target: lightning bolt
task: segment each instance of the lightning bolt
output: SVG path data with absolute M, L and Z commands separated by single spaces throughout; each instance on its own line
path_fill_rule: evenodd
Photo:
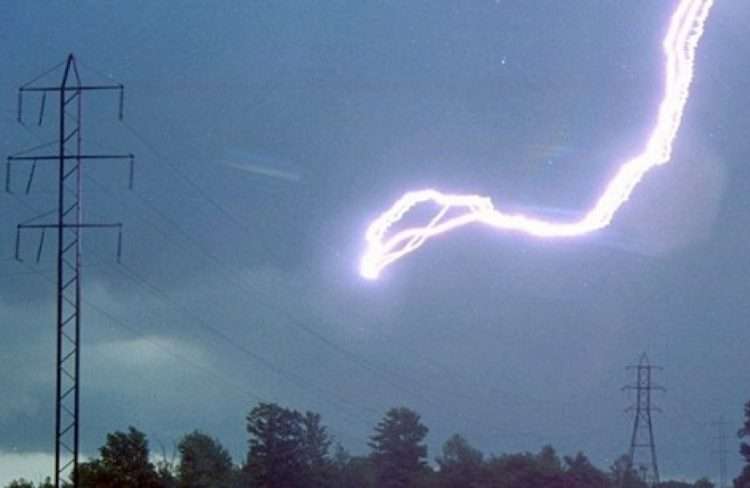
M 419 248 L 430 238 L 472 223 L 482 223 L 497 229 L 516 231 L 543 238 L 559 238 L 580 236 L 608 226 L 621 206 L 627 201 L 637 185 L 648 171 L 670 161 L 674 141 L 680 126 L 694 72 L 695 53 L 714 0 L 680 0 L 671 18 L 668 29 L 662 44 L 665 60 L 664 94 L 659 106 L 656 122 L 641 153 L 624 162 L 601 194 L 595 205 L 578 220 L 567 222 L 550 221 L 521 214 L 509 214 L 497 209 L 488 196 L 447 194 L 434 189 L 426 189 L 406 193 L 370 224 L 366 232 L 366 248 L 360 263 L 359 273 L 367 279 L 376 279 L 387 266 Z M 391 230 L 411 209 L 422 204 L 434 204 L 439 210 L 425 226 Z

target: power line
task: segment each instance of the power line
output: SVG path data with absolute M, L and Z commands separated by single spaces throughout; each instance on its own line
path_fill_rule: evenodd
M 301 328 L 329 347 L 333 348 L 350 360 L 356 362 L 369 371 L 385 379 L 388 384 L 397 389 L 408 394 L 417 394 L 414 388 L 404 386 L 391 380 L 388 376 L 362 358 L 335 343 L 305 324 L 294 316 L 287 316 L 294 321 L 293 325 Z M 140 198 L 142 202 L 161 218 L 168 221 L 174 227 L 206 257 L 213 262 L 229 277 L 229 281 L 240 288 L 251 293 L 258 293 L 258 289 L 249 289 L 247 283 L 236 279 L 233 275 L 225 270 L 226 266 L 217 256 L 204 248 L 189 234 L 182 229 L 176 222 L 150 203 L 148 199 L 136 190 L 132 191 Z M 168 295 L 164 291 L 153 285 L 143 278 L 138 276 L 132 269 L 128 269 L 129 277 L 127 273 L 123 274 L 130 279 L 136 281 L 164 299 L 169 300 Z M 203 321 L 200 326 L 208 330 L 215 336 L 228 343 L 234 348 L 243 347 L 234 340 L 219 330 Z M 254 355 L 256 360 L 260 360 L 267 368 L 276 369 L 276 373 L 281 373 L 276 366 L 247 349 L 243 353 Z M 268 302 L 261 302 L 265 307 L 278 314 L 283 309 Z M 88 174 L 86 178 L 101 187 L 102 185 Z M 163 236 L 169 240 L 169 235 L 152 224 Z M 196 320 L 192 313 L 186 312 L 184 315 L 192 320 Z M 305 380 L 297 377 L 297 385 L 305 385 Z M 127 267 L 121 264 L 118 270 L 121 274 Z M 437 402 L 433 402 L 425 397 L 419 396 L 424 400 L 439 406 Z M 179 309 L 172 301 L 171 303 L 172 308 Z M 170 241 L 174 246 L 176 241 Z M 508 430 L 502 432 L 507 434 Z
M 238 350 L 256 364 L 260 365 L 283 378 L 289 380 L 302 390 L 316 389 L 325 394 L 320 397 L 331 403 L 337 409 L 335 410 L 343 415 L 355 420 L 369 423 L 369 420 L 349 414 L 341 410 L 341 406 L 350 408 L 356 412 L 364 410 L 374 414 L 378 412 L 368 406 L 356 405 L 342 398 L 338 394 L 331 390 L 311 384 L 307 379 L 281 368 L 265 357 L 244 346 L 224 332 L 208 323 L 205 319 L 179 305 L 169 297 L 166 291 L 148 281 L 124 263 L 120 262 L 115 269 L 125 278 L 145 290 L 158 301 L 179 313 L 183 319 L 207 331 L 223 342 Z M 16 197 L 17 201 L 26 208 L 34 211 L 33 207 Z M 91 181 L 98 185 L 102 185 L 94 179 L 88 176 Z
M 218 329 L 212 326 L 202 319 L 197 318 L 199 326 L 233 347 L 263 366 L 279 375 L 293 377 L 297 385 L 304 389 L 309 389 L 307 380 L 291 373 L 285 372 L 264 357 L 241 345 Z M 121 267 L 117 270 L 127 278 L 149 289 L 151 293 L 164 303 L 166 303 L 175 310 L 184 312 L 183 315 L 195 322 L 197 317 L 178 306 L 168 297 L 167 293 L 150 283 L 124 264 L 120 263 Z M 198 249 L 219 266 L 224 267 L 219 258 L 205 249 L 188 233 L 183 230 L 176 222 L 161 211 L 139 192 L 134 191 L 144 204 L 157 214 L 161 218 L 168 221 L 184 237 L 195 245 Z M 105 186 L 89 175 L 85 175 L 86 179 L 98 186 L 103 188 Z M 152 226 L 168 239 L 169 235 L 157 226 Z M 330 391 L 326 391 L 326 395 L 337 395 Z M 360 407 L 355 407 L 373 411 L 368 407 Z M 127 269 L 127 273 L 122 272 Z
M 293 325 L 329 348 L 346 357 L 371 372 L 380 375 L 379 367 L 336 343 L 307 325 L 302 321 L 291 315 L 285 307 L 275 305 L 267 301 L 259 301 L 260 305 L 278 314 L 284 315 L 289 321 Z M 163 163 L 182 179 L 206 201 L 234 224 L 246 231 L 251 232 L 246 224 L 235 217 L 220 204 L 204 191 L 200 185 L 181 171 L 178 166 L 163 157 L 155 147 L 130 125 L 123 121 L 123 125 Z M 183 230 L 177 223 L 155 207 L 138 192 L 134 192 L 144 203 L 162 218 L 168 221 L 184 237 L 194 244 L 206 257 L 223 270 L 226 266 L 218 256 L 202 247 L 191 235 Z M 256 297 L 260 294 L 260 290 L 246 283 L 236 280 L 232 280 L 233 284 L 238 285 L 243 289 L 253 291 Z M 413 388 L 404 388 L 397 384 L 392 383 L 390 379 L 386 378 L 393 387 L 413 395 Z M 231 276 L 231 272 L 226 275 Z
M 341 346 L 324 335 L 308 326 L 301 320 L 294 316 L 284 307 L 258 298 L 262 293 L 259 289 L 246 282 L 235 279 L 229 271 L 224 275 L 231 277 L 230 281 L 241 289 L 253 293 L 258 303 L 265 308 L 279 315 L 285 316 L 290 323 L 330 349 L 358 364 L 365 369 L 377 375 L 383 376 L 379 366 Z M 123 125 L 157 157 L 202 197 L 230 221 L 241 228 L 246 232 L 251 232 L 246 224 L 238 219 L 205 192 L 199 184 L 185 174 L 175 165 L 161 155 L 155 147 L 128 124 L 123 121 Z M 227 271 L 227 267 L 217 255 L 206 249 L 201 245 L 175 221 L 150 203 L 143 195 L 136 191 L 134 193 L 153 211 L 161 218 L 167 221 L 184 237 L 194 245 L 205 257 L 218 266 L 221 271 Z M 392 387 L 409 394 L 414 394 L 414 390 L 394 383 L 386 376 L 385 378 Z
M 379 377 L 392 387 L 410 395 L 416 395 L 422 400 L 444 410 L 445 404 L 441 402 L 436 402 L 418 393 L 425 384 L 398 373 L 402 380 L 408 380 L 412 386 L 404 386 L 399 382 L 394 381 L 391 377 L 395 373 L 383 371 L 382 366 L 367 360 L 334 342 L 293 315 L 283 306 L 276 305 L 267 300 L 263 300 L 258 296 L 265 293 L 244 280 L 238 280 L 222 261 L 219 257 L 202 246 L 174 220 L 150 202 L 148 198 L 137 191 L 132 191 L 143 204 L 156 214 L 159 218 L 166 221 L 184 237 L 195 246 L 202 255 L 219 266 L 219 270 L 229 277 L 229 281 L 239 289 L 254 295 L 260 304 L 277 315 L 284 315 L 291 325 L 314 337 L 317 341 L 346 359 L 357 364 L 366 371 Z M 212 207 L 219 209 L 222 214 L 232 222 L 236 224 L 241 222 L 208 195 L 202 189 L 197 193 L 208 200 Z M 512 431 L 491 426 L 488 430 L 486 424 L 481 430 L 501 433 L 506 435 L 511 434 L 536 437 L 541 440 L 545 438 L 531 432 Z M 128 125 L 131 132 L 158 157 L 160 162 L 167 162 L 153 146 L 134 129 Z M 172 171 L 178 173 L 193 189 L 201 187 L 191 179 L 183 174 L 175 164 L 168 164 Z M 156 229 L 168 240 L 174 245 L 176 244 L 167 233 L 152 225 Z M 242 223 L 241 227 L 244 231 L 249 232 L 246 224 Z M 455 392 L 451 392 L 450 396 L 460 396 Z M 448 371 L 444 366 L 439 365 L 441 370 Z M 457 411 L 457 415 L 463 416 L 463 412 Z M 352 310 L 354 315 L 358 315 L 357 311 Z
M 319 343 L 366 371 L 379 377 L 394 389 L 415 397 L 444 411 L 446 405 L 441 402 L 436 402 L 420 393 L 424 385 L 418 381 L 408 378 L 401 372 L 385 371 L 384 367 L 349 350 L 308 325 L 296 316 L 285 306 L 275 304 L 265 296 L 266 292 L 246 280 L 239 280 L 217 255 L 197 243 L 194 238 L 181 229 L 180 233 L 196 246 L 204 256 L 215 264 L 232 285 L 254 297 L 256 304 L 287 320 L 284 323 L 300 330 L 313 338 Z M 239 220 L 203 190 L 201 186 L 188 176 L 176 165 L 163 156 L 148 140 L 132 127 L 126 124 L 131 133 L 164 164 L 182 179 L 204 199 L 227 219 L 245 232 L 251 233 L 246 223 Z M 158 211 L 141 195 L 136 190 L 135 194 L 158 214 L 164 218 L 163 212 Z M 412 384 L 406 386 L 393 380 L 394 375 Z M 489 430 L 509 434 L 508 430 L 490 426 Z M 533 436 L 543 440 L 543 437 L 529 432 L 522 432 L 522 436 Z M 173 219 L 167 218 L 174 228 L 182 229 Z M 358 316 L 358 312 L 352 309 L 348 311 L 353 315 Z M 457 416 L 463 416 L 463 412 L 457 411 Z M 487 431 L 487 425 L 482 429 Z
M 385 372 L 383 366 L 362 357 L 341 346 L 290 313 L 286 307 L 274 304 L 267 299 L 261 300 L 258 295 L 266 294 L 245 281 L 239 282 L 230 272 L 226 274 L 232 278 L 232 283 L 253 294 L 260 305 L 276 314 L 285 316 L 289 324 L 312 336 L 318 342 L 367 371 L 380 377 L 393 387 L 410 395 L 415 395 L 421 389 L 422 383 L 405 377 L 403 373 Z M 166 165 L 193 190 L 228 220 L 246 232 L 251 232 L 245 222 L 238 219 L 218 202 L 211 197 L 195 180 L 183 173 L 179 167 L 163 157 L 159 150 L 135 129 L 128 124 L 124 123 L 127 129 L 157 158 L 158 162 Z M 208 251 L 191 237 L 188 239 L 206 256 L 212 261 L 219 265 L 222 270 L 226 267 L 216 255 Z M 390 378 L 394 376 L 398 376 L 420 386 L 416 390 L 413 386 L 405 387 Z M 165 219 L 166 215 L 148 202 L 146 198 L 136 192 L 140 199 Z M 181 235 L 190 236 L 172 219 L 167 217 L 173 226 L 179 230 Z M 433 402 L 422 395 L 418 395 L 422 400 L 441 408 L 445 406 L 438 402 Z M 444 366 L 439 365 L 429 358 L 423 356 L 428 361 L 445 371 L 449 371 Z M 352 314 L 361 316 L 355 310 L 351 310 Z
M 159 342 L 153 340 L 148 337 L 144 329 L 136 327 L 84 298 L 82 302 L 86 307 L 104 317 L 112 324 L 130 332 L 140 339 L 171 357 L 175 360 L 195 370 L 199 371 L 226 386 L 225 391 L 233 393 L 242 399 L 249 398 L 258 402 L 268 402 L 272 400 L 247 388 L 247 386 L 236 381 L 231 380 L 228 376 L 217 371 L 213 368 L 194 360 Z M 28 269 L 27 275 L 34 275 L 47 284 L 54 284 L 54 281 L 38 270 L 23 262 Z M 357 436 L 334 427 L 335 432 L 365 445 L 367 441 Z M 337 413 L 343 413 L 339 409 Z

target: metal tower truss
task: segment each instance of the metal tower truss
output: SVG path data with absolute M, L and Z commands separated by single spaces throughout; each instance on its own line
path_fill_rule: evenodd
M 82 150 L 82 100 L 85 93 L 91 91 L 114 91 L 119 94 L 119 118 L 122 118 L 124 86 L 120 84 L 102 85 L 86 85 L 82 83 L 75 57 L 71 53 L 65 62 L 62 80 L 58 86 L 35 86 L 35 80 L 20 87 L 18 97 L 18 121 L 23 124 L 23 97 L 29 93 L 41 93 L 39 126 L 42 122 L 48 93 L 59 100 L 57 154 L 36 154 L 44 145 L 8 157 L 6 172 L 6 191 L 12 192 L 12 165 L 23 163 L 31 165 L 25 193 L 30 191 L 37 165 L 46 162 L 58 162 L 57 192 L 58 202 L 56 211 L 37 216 L 17 226 L 16 245 L 16 258 L 21 261 L 20 250 L 23 231 L 36 230 L 41 232 L 36 256 L 39 261 L 48 229 L 57 233 L 57 293 L 56 302 L 57 314 L 56 333 L 57 337 L 55 415 L 55 465 L 54 484 L 58 488 L 69 480 L 74 487 L 78 486 L 77 473 L 79 458 L 80 420 L 81 270 L 81 253 L 82 231 L 86 229 L 109 229 L 117 232 L 117 259 L 119 263 L 122 246 L 122 223 L 88 223 L 82 221 L 82 171 L 84 163 L 95 160 L 127 160 L 130 164 L 130 187 L 132 183 L 134 155 L 130 154 L 84 154 Z M 42 219 L 53 212 L 57 214 L 56 222 L 38 223 Z
M 640 358 L 638 365 L 630 365 L 627 369 L 636 371 L 636 383 L 623 387 L 623 390 L 632 390 L 636 392 L 636 399 L 634 404 L 625 411 L 634 412 L 634 420 L 627 462 L 627 471 L 629 472 L 633 469 L 636 459 L 636 453 L 644 450 L 648 450 L 648 458 L 638 463 L 637 467 L 642 479 L 652 487 L 660 482 L 653 428 L 652 412 L 660 410 L 652 405 L 651 398 L 651 392 L 655 390 L 664 391 L 663 387 L 652 384 L 652 371 L 663 369 L 659 367 L 650 365 L 647 355 L 643 353 Z
M 729 425 L 723 416 L 711 424 L 717 428 L 717 435 L 718 449 L 715 451 L 718 456 L 719 462 L 719 482 L 716 488 L 727 488 L 727 455 L 728 451 L 727 446 L 727 434 L 726 429 Z

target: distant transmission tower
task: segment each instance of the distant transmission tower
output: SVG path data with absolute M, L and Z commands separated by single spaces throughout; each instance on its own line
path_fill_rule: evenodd
M 719 464 L 720 480 L 717 488 L 727 488 L 727 440 L 726 427 L 728 426 L 728 422 L 722 416 L 716 421 L 711 424 L 717 428 L 717 434 L 718 448 L 716 452 L 719 457 Z
M 627 462 L 627 472 L 631 471 L 635 463 L 636 453 L 647 449 L 650 455 L 648 461 L 639 463 L 642 480 L 652 486 L 660 482 L 653 429 L 652 416 L 652 411 L 660 411 L 651 404 L 651 391 L 656 390 L 664 391 L 663 387 L 652 384 L 652 370 L 663 369 L 659 367 L 650 365 L 647 355 L 643 353 L 640 358 L 638 365 L 630 365 L 627 369 L 636 371 L 636 383 L 625 386 L 622 390 L 634 390 L 636 394 L 636 403 L 625 411 L 634 412 L 634 420 Z M 620 482 L 621 486 L 625 477 L 623 476 Z
M 57 325 L 55 424 L 55 461 L 54 486 L 58 488 L 69 479 L 73 487 L 78 487 L 80 387 L 81 268 L 81 235 L 83 229 L 112 229 L 117 231 L 117 259 L 121 256 L 122 223 L 86 223 L 82 221 L 82 165 L 87 161 L 124 159 L 130 161 L 130 183 L 132 187 L 133 155 L 97 154 L 82 154 L 82 100 L 84 93 L 92 91 L 114 91 L 119 94 L 118 118 L 122 119 L 124 86 L 120 84 L 102 85 L 87 85 L 82 83 L 75 57 L 70 53 L 65 62 L 22 86 L 18 94 L 18 122 L 24 125 L 24 94 L 35 92 L 41 94 L 38 125 L 42 125 L 48 93 L 58 98 L 58 133 L 56 141 L 29 149 L 7 158 L 6 191 L 12 193 L 12 166 L 18 163 L 31 164 L 25 193 L 30 191 L 38 162 L 57 162 L 58 176 L 57 183 L 58 197 L 57 210 L 35 217 L 18 225 L 16 239 L 16 259 L 20 260 L 21 236 L 24 230 L 35 229 L 41 232 L 36 256 L 38 261 L 41 255 L 46 231 L 53 228 L 57 234 Z M 56 86 L 37 86 L 38 80 L 64 64 L 64 70 L 61 83 Z M 55 213 L 58 217 L 55 223 L 38 223 L 38 220 Z M 37 154 L 39 150 L 48 146 L 57 146 L 57 152 L 50 154 Z

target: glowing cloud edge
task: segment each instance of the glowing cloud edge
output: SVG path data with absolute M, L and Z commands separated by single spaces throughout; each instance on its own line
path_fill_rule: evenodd
M 667 163 L 671 157 L 673 143 L 680 126 L 694 72 L 695 53 L 714 0 L 681 0 L 673 13 L 662 45 L 666 59 L 664 94 L 659 106 L 656 123 L 642 152 L 624 163 L 609 183 L 593 207 L 580 220 L 569 222 L 548 221 L 520 214 L 506 214 L 495 208 L 491 199 L 485 196 L 446 194 L 434 189 L 412 191 L 405 194 L 370 224 L 366 232 L 366 248 L 360 262 L 359 272 L 364 278 L 376 279 L 384 268 L 419 248 L 430 238 L 468 224 L 478 222 L 499 229 L 517 231 L 542 238 L 575 237 L 601 229 L 609 225 L 620 207 L 626 202 L 645 174 L 654 167 Z M 388 231 L 411 209 L 422 203 L 434 203 L 439 209 L 434 217 L 424 227 L 411 227 L 387 236 Z M 464 212 L 448 218 L 449 213 L 455 214 L 457 209 Z

